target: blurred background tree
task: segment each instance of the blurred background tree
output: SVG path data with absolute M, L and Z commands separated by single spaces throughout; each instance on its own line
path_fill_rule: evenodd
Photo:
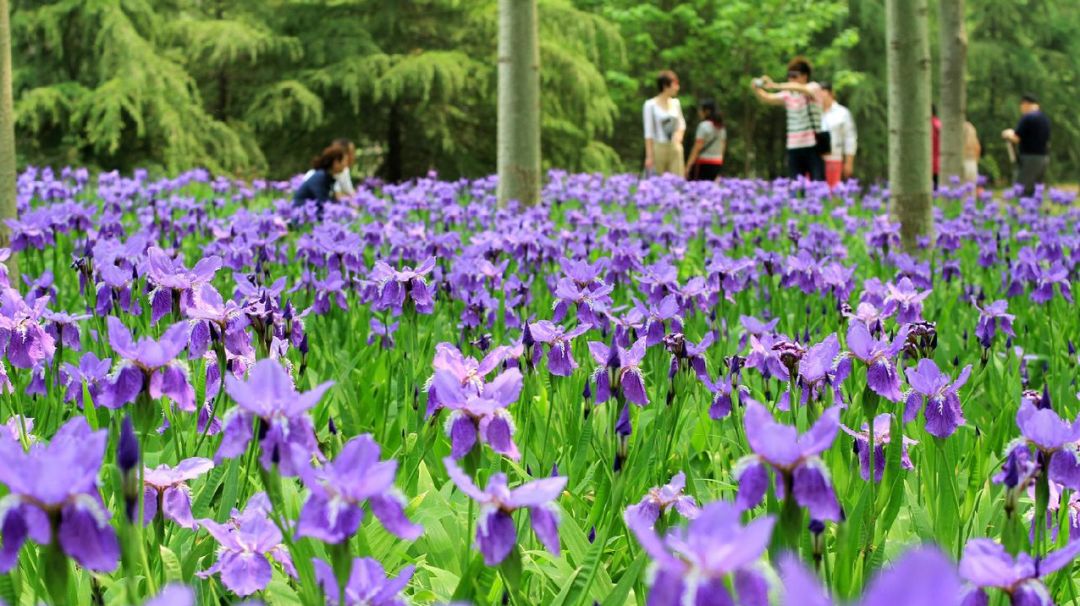
M 495 170 L 497 0 L 11 0 L 17 150 L 20 164 L 81 164 L 104 169 L 146 166 L 170 173 L 198 165 L 243 176 L 284 177 L 304 170 L 310 157 L 336 136 L 353 138 L 361 150 L 358 172 L 398 181 L 436 170 L 445 178 L 491 174 Z M 764 72 L 780 80 L 787 58 L 802 53 L 812 60 L 815 79 L 833 81 L 839 100 L 853 111 L 861 136 L 856 171 L 865 180 L 887 175 L 885 46 L 883 2 L 875 0 L 540 0 L 543 167 L 583 171 L 640 171 L 643 158 L 641 103 L 653 93 L 655 72 L 668 67 L 681 75 L 683 107 L 690 109 L 700 97 L 717 99 L 729 129 L 728 174 L 768 177 L 783 174 L 783 111 L 758 104 L 749 92 L 749 79 Z M 1070 110 L 1080 68 L 1080 12 L 1054 0 L 966 0 L 965 12 L 968 37 L 968 117 L 977 128 L 985 148 L 981 171 L 993 178 L 1009 178 L 1010 170 L 1000 130 L 1016 125 L 1020 93 L 1037 93 L 1053 123 L 1051 178 L 1072 181 L 1080 164 L 1080 116 Z M 930 3 L 932 56 L 938 57 L 937 5 Z M 687 111 L 693 129 L 697 115 Z

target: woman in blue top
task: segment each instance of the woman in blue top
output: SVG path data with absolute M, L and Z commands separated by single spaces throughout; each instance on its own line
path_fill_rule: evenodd
M 347 150 L 337 145 L 333 145 L 324 149 L 312 162 L 313 173 L 308 177 L 296 191 L 293 198 L 293 206 L 300 206 L 311 200 L 317 201 L 318 217 L 321 218 L 324 203 L 333 199 L 333 190 L 336 176 L 346 168 L 347 162 Z

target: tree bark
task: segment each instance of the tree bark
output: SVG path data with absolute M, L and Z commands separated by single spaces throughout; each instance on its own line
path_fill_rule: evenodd
M 17 217 L 16 180 L 16 158 L 14 126 L 11 38 L 9 4 L 8 0 L 0 0 L 0 246 L 7 247 L 10 241 L 10 229 L 5 220 Z M 10 278 L 15 281 L 17 277 Z
M 539 203 L 541 182 L 540 95 L 540 65 L 537 8 L 537 0 L 499 0 L 497 157 L 498 177 L 498 203 L 504 205 L 511 200 L 516 200 L 523 205 L 534 205 Z
M 888 85 L 889 175 L 893 210 L 901 224 L 901 236 L 905 250 L 915 251 L 918 236 L 929 236 L 932 231 L 931 113 L 930 74 L 931 64 L 928 36 L 928 0 L 886 0 L 886 18 Z
M 953 176 L 962 177 L 963 169 L 964 131 L 967 107 L 966 84 L 966 62 L 968 45 L 964 17 L 964 0 L 939 0 L 941 105 L 940 114 L 942 125 L 940 136 L 941 177 L 944 181 Z

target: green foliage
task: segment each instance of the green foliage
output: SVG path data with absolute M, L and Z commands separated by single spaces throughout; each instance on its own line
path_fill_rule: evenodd
M 80 162 L 107 168 L 129 169 L 142 164 L 172 171 L 197 164 L 238 173 L 266 172 L 279 177 L 304 169 L 304 161 L 333 137 L 348 136 L 364 147 L 383 151 L 358 172 L 378 172 L 393 179 L 423 174 L 434 168 L 448 176 L 491 173 L 494 166 L 496 1 L 427 0 L 405 3 L 376 0 L 159 0 L 25 1 L 15 2 L 14 25 L 19 71 L 16 78 L 17 116 L 23 162 Z M 624 51 L 617 27 L 597 15 L 577 9 L 565 0 L 542 1 L 544 121 L 554 128 L 544 142 L 551 166 L 607 171 L 620 166 L 614 150 L 596 140 L 611 132 L 617 107 L 608 91 L 604 71 L 621 66 Z
M 173 171 L 196 163 L 214 169 L 233 169 L 248 166 L 258 157 L 236 132 L 204 110 L 197 83 L 173 54 L 158 49 L 162 16 L 154 12 L 154 4 L 140 0 L 67 0 L 53 3 L 17 2 L 13 19 L 15 52 L 21 67 L 16 75 L 17 123 L 23 137 L 38 140 L 39 145 L 30 147 L 30 160 L 37 151 L 47 158 L 57 156 L 52 146 L 77 149 L 75 160 L 87 160 L 103 166 L 129 168 L 139 165 L 158 165 Z
M 121 170 L 144 164 L 172 171 L 198 164 L 233 173 L 266 173 L 277 178 L 303 170 L 305 160 L 334 137 L 351 137 L 365 152 L 356 171 L 397 179 L 421 175 L 434 168 L 447 178 L 494 172 L 497 11 L 493 0 L 17 0 L 13 2 L 16 113 L 20 156 L 23 163 L 80 163 Z M 653 75 L 665 67 L 679 72 L 690 129 L 696 124 L 693 106 L 700 97 L 717 99 L 729 130 L 728 174 L 771 176 L 784 173 L 782 110 L 758 104 L 749 90 L 749 79 L 763 72 L 782 79 L 784 62 L 798 52 L 812 59 L 815 79 L 832 81 L 841 102 L 853 111 L 861 135 L 857 172 L 864 179 L 884 178 L 887 171 L 884 16 L 881 3 L 873 0 L 734 0 L 539 0 L 544 167 L 594 171 L 638 170 L 643 154 L 639 107 L 654 92 Z M 1052 177 L 1067 180 L 1080 165 L 1080 117 L 1069 110 L 1080 67 L 1080 22 L 1066 6 L 1046 0 L 968 0 L 969 68 L 969 117 L 981 134 L 984 151 L 981 171 L 995 179 L 1011 176 L 1005 149 L 997 134 L 1017 121 L 1016 98 L 1026 90 L 1037 93 L 1054 124 Z

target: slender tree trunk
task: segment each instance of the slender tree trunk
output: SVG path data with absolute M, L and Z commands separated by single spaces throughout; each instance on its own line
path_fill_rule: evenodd
M 10 17 L 8 0 L 0 0 L 0 246 L 8 247 L 10 240 L 10 229 L 4 220 L 17 217 L 16 182 L 16 158 L 14 126 L 12 67 Z M 9 269 L 14 259 L 9 262 Z M 18 279 L 12 276 L 13 281 Z
M 967 39 L 964 18 L 964 0 L 939 0 L 941 105 L 940 114 L 942 125 L 940 136 L 941 174 L 942 180 L 953 176 L 962 176 L 963 168 L 964 130 L 967 109 L 966 80 Z
M 539 203 L 541 185 L 540 94 L 537 0 L 499 0 L 497 160 L 498 172 L 498 203 L 504 206 L 508 200 L 516 200 L 525 206 Z
M 932 234 L 931 114 L 930 73 L 931 65 L 928 36 L 928 0 L 886 0 L 887 60 L 888 80 L 889 177 L 893 209 L 901 224 L 901 236 L 905 250 L 915 251 L 918 236 Z

